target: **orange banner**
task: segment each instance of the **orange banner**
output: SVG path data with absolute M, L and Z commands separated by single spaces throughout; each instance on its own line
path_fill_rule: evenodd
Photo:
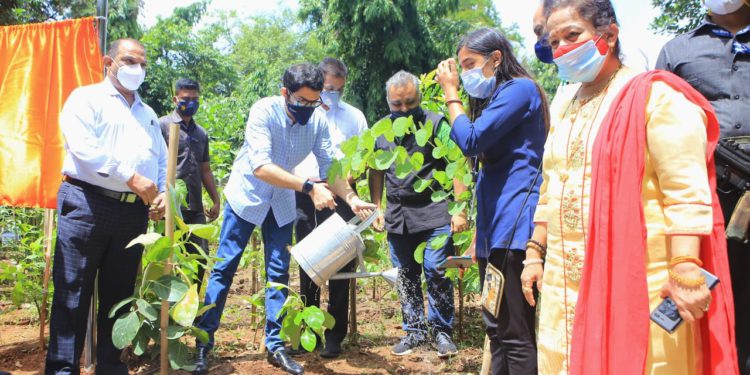
M 58 116 L 66 99 L 74 88 L 103 80 L 103 65 L 98 40 L 96 21 L 93 17 L 48 23 L 7 26 L 0 27 L 0 126 L 0 205 L 51 208 L 55 208 L 57 191 L 61 182 L 61 172 L 64 155 L 64 142 L 58 123 Z

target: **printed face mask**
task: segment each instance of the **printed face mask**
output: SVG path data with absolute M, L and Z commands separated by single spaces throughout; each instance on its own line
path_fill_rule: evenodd
M 199 100 L 188 100 L 186 101 L 179 101 L 176 108 L 179 113 L 186 116 L 194 116 L 197 111 L 199 107 Z
M 558 67 L 558 74 L 560 79 L 571 82 L 580 82 L 584 83 L 593 81 L 599 73 L 605 62 L 608 51 L 608 46 L 605 40 L 601 36 L 596 40 L 592 39 L 582 42 L 558 47 L 553 54 L 554 62 Z

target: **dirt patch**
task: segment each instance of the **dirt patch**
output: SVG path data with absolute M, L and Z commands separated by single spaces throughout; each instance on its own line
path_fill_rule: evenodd
M 438 358 L 435 350 L 429 346 L 424 346 L 414 353 L 403 357 L 395 356 L 390 353 L 391 347 L 402 337 L 400 304 L 382 283 L 374 290 L 371 283 L 358 285 L 357 311 L 358 335 L 355 344 L 350 334 L 344 342 L 344 353 L 338 358 L 330 360 L 321 358 L 315 353 L 304 354 L 295 358 L 305 366 L 305 374 L 451 374 L 478 373 L 481 363 L 481 347 L 484 329 L 477 301 L 467 301 L 465 305 L 463 331 L 463 339 L 459 339 L 457 330 L 453 335 L 460 349 L 459 356 L 446 360 Z M 278 374 L 283 373 L 267 363 L 265 354 L 258 351 L 264 331 L 257 320 L 253 326 L 249 303 L 244 299 L 250 295 L 249 268 L 238 273 L 228 301 L 221 328 L 216 333 L 216 345 L 211 363 L 210 374 L 220 375 L 239 374 Z M 38 322 L 34 320 L 32 308 L 18 310 L 6 305 L 0 307 L 0 370 L 9 371 L 14 375 L 39 374 L 43 369 L 45 353 L 40 350 L 38 340 Z M 132 374 L 157 374 L 159 370 L 158 360 L 134 357 L 128 361 Z M 294 274 L 292 283 L 297 289 L 298 285 Z M 190 374 L 183 371 L 176 371 L 177 375 Z

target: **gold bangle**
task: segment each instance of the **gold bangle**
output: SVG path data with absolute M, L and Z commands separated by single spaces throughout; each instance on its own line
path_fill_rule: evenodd
M 698 258 L 693 256 L 675 256 L 677 257 L 673 257 L 670 261 L 669 267 L 671 267 L 678 264 L 685 263 L 689 262 L 698 265 L 698 267 L 702 267 L 703 266 L 703 262 Z
M 681 285 L 685 287 L 692 288 L 699 287 L 705 284 L 705 277 L 701 276 L 696 278 L 688 278 L 680 275 L 671 269 L 668 270 L 670 279 Z

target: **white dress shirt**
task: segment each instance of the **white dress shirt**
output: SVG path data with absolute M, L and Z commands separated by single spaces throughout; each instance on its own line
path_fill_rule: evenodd
M 245 220 L 256 225 L 262 225 L 271 208 L 279 228 L 290 223 L 296 218 L 296 208 L 294 191 L 267 184 L 254 176 L 254 171 L 261 166 L 273 163 L 287 171 L 292 171 L 311 151 L 315 156 L 319 165 L 318 172 L 321 176 L 326 176 L 334 156 L 327 124 L 323 113 L 317 109 L 305 126 L 292 122 L 287 115 L 285 98 L 278 96 L 262 98 L 251 106 L 247 123 L 244 143 L 237 155 L 227 185 L 223 191 L 228 203 L 235 213 Z
M 152 109 L 142 101 L 136 92 L 134 104 L 130 107 L 126 100 L 116 89 L 107 76 L 102 82 L 75 89 L 67 99 L 59 116 L 60 125 L 65 141 L 66 154 L 63 165 L 62 174 L 104 188 L 120 192 L 132 192 L 126 183 L 135 172 L 155 182 L 160 192 L 165 191 L 167 150 L 156 115 Z
M 336 158 L 340 159 L 345 156 L 341 150 L 341 144 L 352 137 L 360 135 L 369 128 L 364 114 L 357 108 L 340 100 L 338 106 L 326 110 L 320 106 L 318 110 L 323 112 L 327 121 L 333 150 Z M 311 152 L 294 170 L 294 175 L 308 179 L 320 179 L 319 170 L 316 158 Z

